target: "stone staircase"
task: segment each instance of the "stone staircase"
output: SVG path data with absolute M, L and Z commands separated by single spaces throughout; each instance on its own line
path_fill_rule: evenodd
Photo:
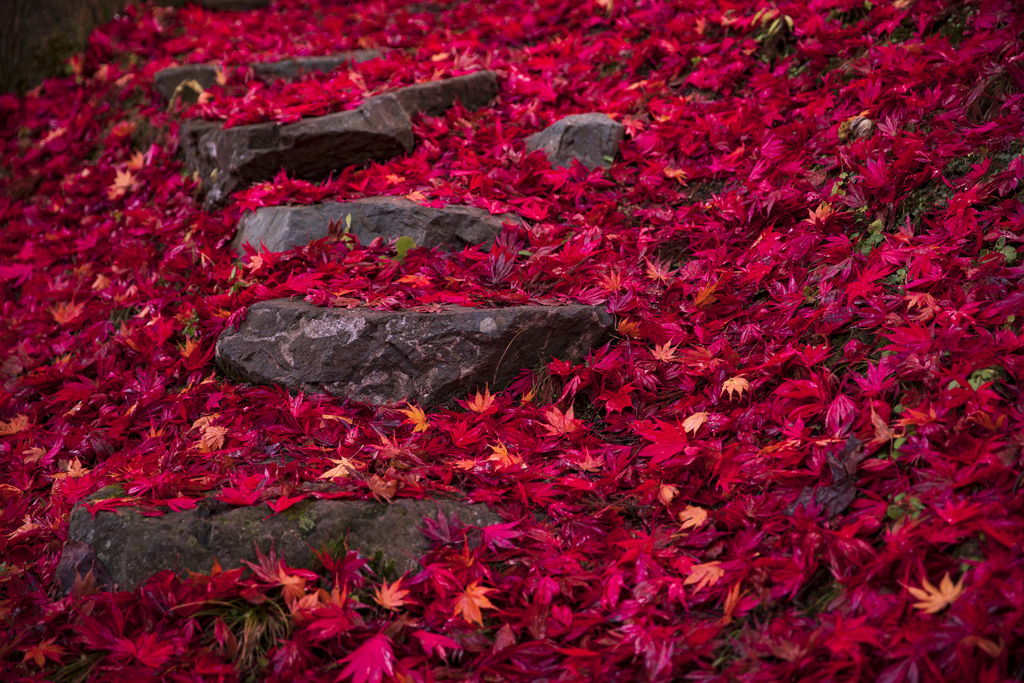
M 238 329 L 227 328 L 216 342 L 216 365 L 232 379 L 310 392 L 322 392 L 382 406 L 408 400 L 435 407 L 484 386 L 500 390 L 523 367 L 549 362 L 552 357 L 580 357 L 609 338 L 613 318 L 600 307 L 582 305 L 485 308 L 442 306 L 436 312 L 325 308 L 297 299 L 276 299 L 252 305 Z M 215 556 L 226 569 L 255 559 L 255 548 L 283 550 L 292 566 L 309 566 L 314 558 L 308 547 L 315 542 L 329 543 L 348 534 L 350 546 L 369 554 L 379 551 L 406 571 L 416 570 L 418 558 L 431 546 L 417 527 L 423 517 L 443 513 L 478 527 L 501 521 L 484 506 L 470 506 L 453 501 L 396 501 L 389 506 L 366 501 L 305 501 L 291 514 L 264 519 L 264 509 L 224 506 L 211 497 L 207 508 L 149 517 L 136 513 L 75 510 L 58 574 L 68 591 L 76 573 L 95 572 L 101 584 L 131 588 L 160 569 L 209 571 Z M 484 107 L 500 93 L 497 73 L 481 70 L 456 77 L 408 86 L 368 98 L 358 108 L 283 125 L 264 123 L 227 128 L 204 120 L 185 121 L 179 131 L 187 167 L 199 177 L 206 209 L 228 205 L 234 192 L 275 177 L 282 169 L 294 177 L 316 181 L 346 167 L 396 157 L 414 150 L 413 116 L 440 116 L 457 101 L 469 110 Z M 404 197 L 380 196 L 308 206 L 273 206 L 243 214 L 230 248 L 242 257 L 250 249 L 282 252 L 328 236 L 333 226 L 342 225 L 361 242 L 410 238 L 420 247 L 445 249 L 490 248 L 505 224 L 524 224 L 519 217 L 466 206 L 425 207 Z M 609 166 L 618 151 L 624 127 L 602 113 L 571 115 L 528 138 L 524 152 L 543 151 L 553 167 L 568 167 L 576 160 L 589 169 Z M 315 57 L 303 57 L 250 65 L 262 78 L 293 78 L 307 72 L 322 72 L 380 57 L 374 50 Z M 203 64 L 172 67 L 156 73 L 155 90 L 168 101 L 188 87 L 197 96 L 218 81 L 219 65 Z M 205 5 L 245 10 L 266 4 L 265 0 L 205 0 Z

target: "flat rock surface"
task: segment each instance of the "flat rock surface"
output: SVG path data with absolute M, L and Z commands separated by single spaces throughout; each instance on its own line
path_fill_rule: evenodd
M 571 167 L 573 160 L 578 160 L 590 170 L 600 166 L 609 167 L 613 158 L 618 154 L 620 144 L 624 136 L 624 126 L 604 114 L 598 113 L 588 113 L 567 116 L 541 131 L 530 136 L 525 143 L 527 153 L 542 149 L 553 167 Z
M 306 72 L 317 71 L 327 73 L 349 62 L 361 63 L 380 56 L 381 52 L 377 50 L 359 50 L 323 56 L 289 58 L 273 62 L 254 63 L 251 67 L 256 75 L 264 79 L 278 78 L 293 79 Z M 170 100 L 179 84 L 189 80 L 195 80 L 205 91 L 216 83 L 217 72 L 220 67 L 216 64 L 188 64 L 160 69 L 154 76 L 155 87 L 160 95 L 166 100 Z
M 580 305 L 556 306 L 523 306 L 495 309 L 446 306 L 441 312 L 385 311 L 317 307 L 300 300 L 276 299 L 252 305 L 239 329 L 227 328 L 216 344 L 216 363 L 231 378 L 258 384 L 274 384 L 310 392 L 324 391 L 377 405 L 411 399 L 423 405 L 439 404 L 487 385 L 499 390 L 524 367 L 531 367 L 555 357 L 581 357 L 590 349 L 606 340 L 613 318 L 603 308 Z
M 180 66 L 168 67 L 157 71 L 154 77 L 155 88 L 164 100 L 170 100 L 180 84 L 190 81 L 195 81 L 204 91 L 210 88 L 217 82 L 218 66 L 211 64 L 189 64 Z
M 182 125 L 180 138 L 188 168 L 199 173 L 206 195 L 206 208 L 222 205 L 232 193 L 253 183 L 273 178 L 282 168 L 298 178 L 317 181 L 347 166 L 377 160 L 385 160 L 412 150 L 414 141 L 409 117 L 394 97 L 385 95 L 372 98 L 357 109 L 308 119 L 286 125 L 264 123 L 224 129 L 216 123 L 193 120 Z
M 416 571 L 420 557 L 431 548 L 431 541 L 419 530 L 425 517 L 437 518 L 438 509 L 449 517 L 455 513 L 463 523 L 481 527 L 501 522 L 500 518 L 483 504 L 472 505 L 446 500 L 439 501 L 399 499 L 388 505 L 370 501 L 315 500 L 307 499 L 270 518 L 268 506 L 232 507 L 207 498 L 197 509 L 151 517 L 140 514 L 135 508 L 120 508 L 117 513 L 102 510 L 93 517 L 83 506 L 72 511 L 69 533 L 67 572 L 59 571 L 63 584 L 74 580 L 74 571 L 86 566 L 100 574 L 101 582 L 111 582 L 123 590 L 130 590 L 159 571 L 171 570 L 209 573 L 215 559 L 226 569 L 242 566 L 241 560 L 256 561 L 256 546 L 266 555 L 272 548 L 293 567 L 312 567 L 316 561 L 312 550 L 324 546 L 337 553 L 347 539 L 348 547 L 371 559 L 378 551 L 385 563 L 393 561 L 398 574 Z
M 402 197 L 383 196 L 344 202 L 330 202 L 316 205 L 298 206 L 264 207 L 244 214 L 240 220 L 233 246 L 239 255 L 245 254 L 244 245 L 248 244 L 259 250 L 261 243 L 271 252 L 280 252 L 327 237 L 329 221 L 348 221 L 351 231 L 365 245 L 378 236 L 388 240 L 404 236 L 411 237 L 419 247 L 443 247 L 458 250 L 470 245 L 480 245 L 488 251 L 501 230 L 503 222 L 521 222 L 514 214 L 493 215 L 484 209 L 463 206 L 427 207 Z
M 252 68 L 257 75 L 263 78 L 278 78 L 293 79 L 304 73 L 315 71 L 328 73 L 349 62 L 362 63 L 381 56 L 381 51 L 368 49 L 323 56 L 289 58 L 273 62 L 252 64 Z
M 486 105 L 497 95 L 498 89 L 497 75 L 492 71 L 478 71 L 466 75 L 408 86 L 386 93 L 395 96 L 410 116 L 420 113 L 436 116 L 441 115 L 458 100 L 468 109 L 472 110 Z

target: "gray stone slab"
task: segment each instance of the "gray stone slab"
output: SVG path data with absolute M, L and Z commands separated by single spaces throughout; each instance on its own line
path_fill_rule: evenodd
M 180 141 L 185 154 L 186 166 L 200 175 L 207 209 L 226 203 L 230 194 L 253 183 L 272 179 L 282 168 L 297 178 L 318 181 L 347 166 L 377 160 L 385 160 L 412 150 L 414 141 L 409 117 L 394 96 L 378 96 L 356 109 L 303 120 L 292 124 L 263 123 L 224 129 L 218 124 L 194 119 L 181 126 Z
M 281 252 L 327 237 L 329 221 L 345 221 L 349 216 L 350 230 L 365 245 L 378 236 L 390 240 L 403 236 L 410 237 L 419 246 L 429 248 L 437 247 L 460 250 L 467 246 L 480 245 L 488 251 L 505 222 L 520 223 L 520 219 L 512 214 L 493 215 L 484 209 L 462 206 L 426 207 L 402 197 L 382 196 L 343 202 L 330 202 L 316 205 L 268 207 L 246 212 L 240 220 L 233 247 L 239 255 L 244 255 L 246 243 L 259 251 L 261 243 L 269 252 Z
M 308 392 L 324 392 L 381 405 L 410 399 L 424 405 L 438 405 L 489 385 L 493 390 L 502 388 L 524 367 L 531 367 L 555 357 L 579 358 L 608 338 L 613 320 L 603 308 L 583 305 L 553 306 L 522 306 L 494 309 L 445 306 L 440 312 L 392 311 L 316 307 L 301 300 L 277 299 L 251 305 L 239 329 L 227 328 L 216 343 L 216 363 L 229 378 L 252 383 L 275 385 Z
M 191 64 L 160 69 L 154 76 L 154 86 L 163 99 L 169 101 L 180 84 L 190 80 L 198 83 L 203 90 L 209 89 L 216 83 L 218 67 L 212 64 Z
M 381 52 L 377 50 L 360 50 L 332 55 L 315 57 L 301 57 L 285 59 L 274 62 L 252 64 L 252 67 L 257 76 L 268 79 L 275 78 L 294 79 L 303 74 L 315 71 L 319 72 L 328 73 L 341 66 L 348 63 L 362 63 L 381 56 Z
M 387 93 L 396 96 L 406 112 L 411 116 L 417 113 L 439 116 L 452 106 L 457 99 L 465 107 L 471 110 L 487 105 L 498 93 L 497 75 L 492 71 L 478 71 L 466 75 L 403 87 Z
M 552 166 L 566 168 L 571 166 L 574 159 L 590 169 L 601 167 L 610 167 L 612 159 L 618 154 L 620 144 L 624 137 L 624 126 L 604 114 L 597 112 L 567 116 L 541 131 L 530 136 L 526 142 L 526 153 L 543 150 Z
M 341 548 L 347 537 L 348 547 L 371 559 L 379 551 L 385 563 L 393 561 L 398 572 L 416 572 L 419 560 L 432 544 L 420 530 L 425 516 L 436 520 L 439 509 L 449 517 L 455 513 L 464 524 L 484 527 L 502 520 L 485 505 L 470 505 L 448 500 L 439 501 L 398 499 L 388 505 L 372 501 L 306 500 L 272 517 L 268 506 L 234 507 L 208 499 L 196 509 L 151 518 L 130 507 L 120 508 L 117 513 L 102 510 L 93 516 L 83 506 L 76 507 L 71 516 L 66 553 L 70 571 L 58 571 L 67 593 L 77 566 L 82 565 L 81 556 L 89 556 L 88 568 L 92 569 L 97 560 L 104 571 L 98 573 L 123 590 L 130 590 L 161 570 L 209 573 L 215 558 L 225 570 L 242 566 L 242 560 L 255 562 L 257 546 L 266 555 L 272 546 L 279 557 L 283 555 L 289 566 L 310 568 L 316 563 L 312 549 Z M 92 555 L 86 555 L 87 546 L 91 546 Z

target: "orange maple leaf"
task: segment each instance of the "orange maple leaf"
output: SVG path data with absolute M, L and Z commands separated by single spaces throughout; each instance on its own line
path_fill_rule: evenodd
M 471 411 L 478 413 L 484 413 L 492 406 L 495 397 L 489 393 L 489 387 L 485 386 L 485 392 L 482 396 L 478 390 L 474 396 L 467 404 Z
M 461 614 L 466 623 L 476 623 L 482 627 L 482 609 L 495 609 L 486 596 L 486 594 L 494 589 L 479 586 L 477 581 L 473 581 L 467 587 L 463 593 L 456 599 L 453 616 Z
M 135 149 L 126 165 L 129 170 L 139 170 L 145 166 L 145 155 L 140 151 Z
M 61 664 L 61 656 L 65 654 L 64 650 L 59 646 L 54 643 L 56 637 L 45 640 L 36 645 L 33 645 L 27 648 L 22 661 L 25 662 L 30 659 L 34 660 L 38 666 L 43 667 L 47 658 L 51 659 L 58 664 Z
M 6 422 L 0 422 L 0 436 L 6 436 L 15 434 L 21 432 L 29 426 L 29 419 L 25 414 L 20 414 Z
M 707 510 L 696 506 L 687 505 L 685 509 L 678 514 L 678 518 L 681 523 L 681 530 L 699 527 L 704 524 L 707 519 Z
M 646 274 L 649 279 L 666 284 L 668 283 L 671 278 L 671 268 L 659 262 L 653 262 L 649 259 L 645 259 L 647 267 Z
M 201 433 L 200 437 L 195 444 L 199 453 L 209 453 L 220 449 L 223 447 L 225 436 L 229 430 L 227 427 L 219 427 L 208 424 L 204 424 L 201 428 Z
M 674 362 L 678 360 L 674 354 L 678 350 L 678 346 L 673 346 L 669 341 L 661 345 L 656 345 L 652 354 L 655 359 L 664 362 Z
M 56 322 L 60 324 L 70 323 L 80 316 L 85 306 L 86 302 L 81 302 L 77 304 L 61 302 L 50 308 L 51 314 Z
M 719 283 L 715 282 L 706 286 L 700 291 L 695 300 L 695 306 L 698 308 L 702 308 L 710 305 L 718 299 L 713 295 Z
M 946 572 L 938 588 L 931 584 L 926 578 L 922 579 L 922 589 L 905 586 L 910 593 L 921 602 L 914 603 L 914 607 L 923 611 L 928 614 L 935 614 L 955 602 L 962 594 L 964 590 L 963 583 L 963 577 L 954 585 L 951 579 L 950 574 Z
M 428 430 L 430 426 L 425 413 L 422 408 L 415 406 L 408 402 L 409 409 L 400 409 L 399 411 L 407 416 L 405 423 L 414 424 L 414 433 L 424 432 Z
M 657 497 L 660 502 L 667 507 L 678 493 L 678 487 L 672 485 L 660 484 Z
M 701 411 L 693 414 L 683 421 L 682 426 L 685 432 L 694 433 L 705 423 L 708 417 L 708 413 Z
M 719 560 L 695 565 L 691 568 L 690 573 L 684 581 L 684 585 L 695 585 L 694 592 L 699 592 L 702 588 L 713 586 L 724 576 L 724 569 L 721 569 Z
M 370 490 L 374 498 L 380 502 L 385 502 L 390 503 L 393 497 L 397 492 L 399 485 L 399 481 L 392 479 L 385 479 L 373 474 L 369 481 Z
M 277 578 L 282 588 L 282 594 L 286 602 L 289 603 L 302 597 L 305 595 L 306 579 L 300 576 L 295 576 L 287 573 L 283 568 L 279 568 Z
M 115 180 L 107 189 L 107 194 L 109 199 L 117 199 L 123 196 L 130 189 L 135 186 L 135 179 L 133 175 L 129 170 L 123 171 L 116 171 Z
M 410 591 L 400 588 L 402 579 L 400 578 L 389 586 L 385 580 L 380 588 L 375 588 L 375 594 L 374 598 L 375 602 L 385 608 L 394 611 L 406 604 L 404 599 Z
M 513 454 L 510 454 L 507 448 L 504 444 L 500 443 L 495 445 L 490 446 L 492 453 L 487 459 L 487 461 L 496 461 L 500 466 L 505 467 L 514 466 L 521 463 L 521 458 Z
M 548 424 L 543 426 L 549 434 L 554 436 L 568 434 L 576 430 L 580 422 L 574 419 L 574 409 L 571 405 L 568 410 L 563 414 L 556 406 L 552 406 L 545 414 Z
M 734 391 L 741 399 L 744 391 L 749 391 L 749 381 L 742 377 L 738 376 L 727 379 L 723 382 L 721 394 L 728 393 L 729 399 L 732 400 Z

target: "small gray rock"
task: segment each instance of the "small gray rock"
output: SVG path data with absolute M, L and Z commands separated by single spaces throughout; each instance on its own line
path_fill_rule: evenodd
M 210 64 L 190 64 L 162 69 L 155 74 L 154 79 L 155 88 L 164 100 L 170 101 L 180 83 L 192 80 L 197 82 L 203 90 L 209 89 L 216 83 L 218 66 Z
M 602 113 L 589 113 L 567 116 L 541 131 L 530 136 L 525 143 L 527 153 L 543 149 L 552 167 L 570 168 L 574 159 L 590 169 L 600 167 L 610 167 L 611 163 L 608 159 L 615 157 L 619 150 L 619 146 L 624 137 L 624 126 Z
M 267 506 L 233 507 L 208 499 L 195 510 L 168 513 L 159 517 L 144 516 L 135 508 L 122 508 L 117 512 L 100 511 L 93 517 L 83 506 L 76 507 L 71 516 L 67 552 L 72 551 L 72 559 L 65 563 L 73 570 L 84 557 L 89 568 L 100 573 L 107 584 L 111 582 L 122 590 L 130 590 L 161 570 L 170 570 L 209 573 L 215 558 L 225 570 L 242 566 L 241 560 L 256 561 L 256 546 L 266 555 L 272 547 L 279 557 L 284 556 L 290 567 L 310 568 L 316 563 L 313 551 L 325 547 L 337 552 L 347 540 L 349 548 L 370 559 L 379 551 L 385 563 L 394 562 L 397 573 L 416 572 L 418 561 L 432 544 L 420 531 L 425 516 L 436 520 L 439 509 L 449 517 L 456 514 L 463 523 L 482 527 L 501 522 L 500 518 L 483 504 L 472 505 L 446 500 L 439 501 L 399 499 L 388 505 L 368 501 L 338 500 L 306 500 L 272 517 Z M 75 578 L 71 570 L 59 578 L 65 584 Z
M 486 105 L 497 95 L 498 89 L 497 75 L 492 71 L 478 71 L 466 75 L 408 86 L 386 93 L 395 96 L 410 117 L 419 112 L 437 117 L 442 114 L 458 100 L 468 109 L 472 110 Z
M 272 179 L 282 168 L 301 179 L 317 181 L 346 166 L 391 158 L 412 150 L 414 142 L 410 119 L 395 97 L 385 95 L 372 98 L 357 109 L 308 119 L 285 125 L 266 123 L 223 129 L 219 124 L 196 120 L 187 121 L 181 128 L 180 139 L 188 169 L 199 173 L 206 196 L 206 208 L 222 205 L 232 193 L 253 183 Z
M 253 64 L 252 67 L 257 76 L 268 79 L 275 78 L 293 79 L 304 73 L 315 71 L 328 73 L 349 62 L 362 63 L 381 56 L 381 52 L 377 50 L 359 50 L 326 56 L 290 58 L 274 62 Z
M 550 361 L 551 357 L 581 357 L 591 348 L 606 341 L 613 319 L 603 308 L 583 305 L 551 306 L 520 306 L 498 309 L 449 306 L 437 313 L 316 307 L 301 300 L 277 299 L 251 305 L 239 330 L 229 328 L 222 332 L 216 344 L 216 362 L 223 372 L 233 379 L 259 384 L 273 384 L 308 392 L 326 391 L 334 395 L 382 405 L 407 399 L 434 406 L 489 384 L 492 389 L 500 389 L 524 367 Z
M 329 221 L 343 221 L 351 215 L 350 230 L 365 245 L 378 236 L 388 240 L 404 236 L 411 237 L 419 247 L 444 247 L 459 250 L 467 246 L 480 245 L 488 251 L 501 230 L 503 222 L 521 222 L 514 214 L 493 215 L 484 209 L 462 206 L 426 207 L 402 197 L 385 196 L 367 198 L 341 203 L 333 202 L 307 206 L 264 207 L 242 215 L 233 245 L 238 255 L 243 255 L 245 243 L 259 250 L 261 242 L 270 252 L 281 252 L 326 237 Z

